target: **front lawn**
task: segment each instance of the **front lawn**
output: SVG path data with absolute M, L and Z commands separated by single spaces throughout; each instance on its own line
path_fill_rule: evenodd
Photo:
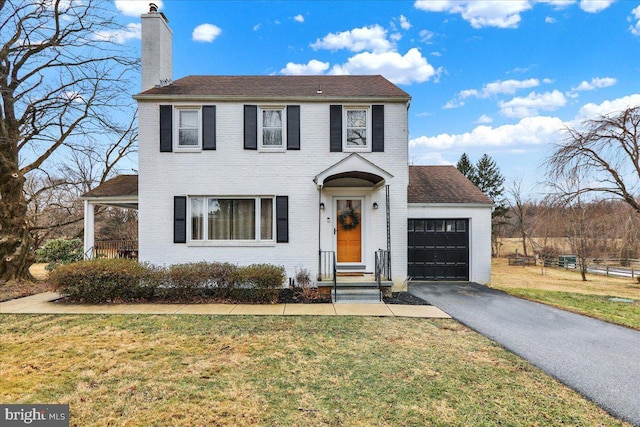
M 277 426 L 558 426 L 627 426 L 533 366 L 452 320 L 435 321 L 405 318 L 333 317 L 262 317 L 170 316 L 4 315 L 0 317 L 0 370 L 1 374 L 0 401 L 4 403 L 70 403 L 72 426 L 241 426 L 246 425 Z

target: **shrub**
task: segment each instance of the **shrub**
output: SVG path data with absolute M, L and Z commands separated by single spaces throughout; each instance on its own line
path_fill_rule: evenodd
M 318 289 L 315 285 L 313 280 L 312 280 L 310 271 L 306 269 L 296 270 L 295 280 L 297 287 L 296 291 L 306 300 L 313 300 L 321 298 L 324 298 L 324 296 L 320 296 Z
M 120 301 L 133 301 L 143 299 L 152 299 L 158 286 L 161 270 L 140 264 L 136 260 L 122 259 L 95 259 L 60 266 L 54 270 L 49 277 L 50 282 L 58 292 L 65 294 L 72 300 L 80 302 L 97 303 Z
M 80 239 L 70 239 L 72 240 L 60 238 L 48 240 L 43 246 L 43 247 L 35 251 L 36 255 L 36 262 L 49 264 L 44 268 L 48 271 L 52 271 L 57 266 L 79 261 L 83 258 L 83 253 L 82 251 L 83 245 Z
M 254 264 L 244 267 L 237 268 L 236 277 L 236 286 L 231 290 L 230 294 L 231 298 L 241 301 L 248 302 L 273 302 L 277 300 L 280 290 L 286 277 L 284 267 L 265 264 Z
M 165 297 L 175 299 L 187 299 L 195 297 L 203 297 L 209 295 L 224 298 L 228 296 L 229 290 L 233 287 L 235 280 L 236 266 L 228 263 L 217 263 L 197 262 L 199 263 L 178 264 L 170 266 L 165 276 L 166 280 L 163 292 Z

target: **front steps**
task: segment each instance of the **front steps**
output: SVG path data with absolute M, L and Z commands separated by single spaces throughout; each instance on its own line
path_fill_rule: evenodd
M 348 276 L 344 276 L 338 275 L 334 294 L 333 281 L 322 281 L 317 284 L 322 293 L 330 293 L 334 303 L 382 303 L 381 292 L 376 281 L 372 275 Z M 382 292 L 391 288 L 393 282 L 384 280 L 381 284 Z

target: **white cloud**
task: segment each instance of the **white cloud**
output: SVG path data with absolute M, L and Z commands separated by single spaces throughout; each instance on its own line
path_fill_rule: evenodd
M 304 16 L 300 14 L 299 14 L 297 15 L 293 18 L 293 19 L 298 22 L 301 23 L 305 22 L 304 21 Z
M 596 118 L 600 116 L 622 111 L 631 107 L 640 106 L 640 94 L 634 94 L 617 99 L 604 101 L 600 104 L 588 103 L 581 108 L 575 120 L 576 122 L 580 122 L 586 119 L 592 118 Z
M 459 108 L 465 105 L 464 101 L 454 100 L 450 100 L 441 108 L 446 109 L 452 109 Z
M 384 52 L 380 53 L 364 52 L 357 54 L 349 59 L 345 64 L 340 65 L 336 65 L 331 69 L 330 74 L 339 75 L 380 74 L 395 84 L 405 84 L 418 83 L 427 81 L 436 74 L 436 70 L 428 62 L 417 48 L 411 48 L 404 56 L 397 52 Z
M 207 23 L 201 24 L 194 28 L 192 35 L 192 40 L 200 42 L 210 42 L 214 41 L 216 37 L 222 33 L 221 29 L 215 25 Z
M 390 41 L 396 42 L 402 39 L 402 34 L 398 33 L 392 33 L 389 38 L 392 40 Z
M 465 105 L 462 100 L 473 97 L 483 99 L 502 94 L 513 94 L 518 90 L 536 87 L 540 84 L 538 79 L 517 80 L 513 79 L 491 82 L 484 85 L 482 89 L 468 89 L 460 91 L 455 98 L 447 103 L 444 108 L 455 108 Z
M 400 15 L 399 21 L 400 19 L 400 25 L 402 29 L 407 30 L 411 28 L 412 26 L 404 15 Z
M 487 115 L 485 114 L 483 114 L 477 119 L 475 123 L 480 124 L 485 124 L 492 123 L 493 121 L 493 119 Z
M 359 52 L 369 50 L 379 53 L 392 50 L 393 46 L 391 42 L 386 37 L 386 30 L 377 24 L 373 26 L 359 28 L 337 33 L 330 33 L 321 39 L 318 39 L 310 45 L 315 50 L 322 49 L 336 51 L 334 50 L 347 49 L 353 52 Z
M 490 0 L 416 0 L 413 6 L 417 9 L 429 12 L 444 12 L 452 14 L 458 14 L 475 28 L 491 27 L 504 28 L 517 28 L 521 20 L 521 13 L 532 9 L 536 3 L 544 3 L 552 5 L 557 9 L 561 9 L 575 3 L 576 0 L 508 0 L 504 1 Z M 580 8 L 584 11 L 590 13 L 597 13 L 609 7 L 616 0 L 580 0 Z M 545 22 L 553 23 L 556 19 L 548 17 Z
M 511 79 L 502 81 L 496 81 L 485 85 L 482 89 L 478 96 L 482 98 L 486 98 L 501 94 L 512 94 L 521 89 L 525 89 L 539 86 L 539 80 L 533 78 L 532 79 L 520 80 Z
M 551 17 L 546 17 L 545 19 L 545 23 L 547 23 L 552 24 L 557 22 L 557 20 L 555 18 Z
M 570 89 L 573 91 L 588 91 L 596 89 L 601 88 L 607 87 L 615 85 L 618 81 L 614 78 L 607 77 L 603 78 L 592 78 L 590 82 L 582 81 L 577 87 Z
M 440 150 L 456 147 L 483 146 L 493 146 L 500 147 L 518 145 L 541 145 L 557 139 L 564 128 L 564 123 L 559 118 L 539 116 L 521 119 L 517 124 L 494 127 L 481 125 L 469 132 L 461 134 L 442 134 L 432 137 L 422 136 L 409 141 L 409 147 L 414 148 L 424 148 Z
M 516 28 L 521 20 L 520 13 L 528 10 L 532 8 L 531 2 L 526 0 L 512 0 L 506 1 L 484 0 L 418 0 L 413 4 L 417 9 L 432 12 L 447 12 L 453 14 L 459 14 L 475 28 L 489 27 L 508 28 Z
M 516 97 L 509 101 L 503 101 L 498 104 L 503 115 L 510 117 L 522 118 L 535 116 L 541 111 L 552 111 L 565 105 L 567 101 L 565 95 L 557 90 L 539 94 L 535 92 L 531 92 L 527 97 Z
M 580 4 L 580 8 L 584 11 L 590 13 L 598 13 L 608 8 L 615 0 L 581 0 Z
M 442 153 L 430 151 L 419 153 L 417 157 L 412 154 L 410 160 L 411 164 L 426 165 L 424 164 L 433 165 L 444 165 L 442 166 L 454 165 L 454 163 L 448 160 L 443 157 Z
M 123 44 L 130 40 L 135 39 L 141 39 L 141 23 L 130 23 L 126 25 L 126 27 L 118 30 L 100 31 L 93 33 L 93 39 L 98 40 L 109 41 L 118 44 Z
M 630 20 L 633 19 L 637 20 L 637 22 L 629 28 L 629 29 L 633 35 L 640 36 L 640 6 L 639 6 L 632 10 L 633 18 L 630 18 Z
M 296 64 L 291 62 L 286 65 L 286 67 L 280 70 L 280 74 L 291 75 L 317 75 L 322 74 L 329 69 L 330 64 L 327 62 L 322 62 L 314 59 L 310 61 L 306 64 Z
M 115 0 L 114 3 L 117 10 L 125 16 L 140 17 L 140 15 L 145 14 L 149 12 L 149 0 Z M 152 1 L 157 5 L 160 10 L 163 6 L 163 1 L 159 0 Z
M 585 120 L 621 111 L 627 108 L 640 105 L 640 94 L 634 94 L 621 98 L 605 101 L 600 104 L 589 103 L 583 106 L 573 120 L 566 122 L 557 117 L 539 116 L 523 118 L 518 123 L 496 127 L 484 126 L 478 126 L 469 132 L 458 134 L 442 134 L 434 136 L 422 136 L 410 140 L 409 145 L 412 150 L 412 158 L 416 153 L 420 157 L 422 151 L 429 152 L 460 147 L 469 147 L 486 146 L 501 147 L 527 145 L 542 145 L 558 141 L 564 137 L 566 126 L 575 127 Z
M 435 34 L 432 32 L 428 30 L 424 29 L 419 32 L 420 37 L 420 41 L 423 43 L 427 43 L 427 44 L 431 43 L 431 39 L 433 38 Z

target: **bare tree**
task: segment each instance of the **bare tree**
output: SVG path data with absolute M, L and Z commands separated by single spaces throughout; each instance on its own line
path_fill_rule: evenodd
M 521 239 L 523 248 L 523 254 L 526 258 L 528 255 L 527 247 L 528 231 L 529 226 L 528 221 L 528 212 L 530 205 L 527 201 L 523 199 L 522 190 L 522 179 L 517 180 L 513 180 L 511 184 L 508 186 L 507 191 L 510 197 L 507 201 L 510 208 L 510 212 L 513 216 L 514 226 L 518 235 Z
M 576 179 L 589 184 L 579 188 L 569 188 L 563 197 L 571 199 L 581 195 L 598 193 L 609 198 L 620 199 L 630 205 L 636 212 L 640 214 L 640 202 L 638 198 L 640 191 L 640 106 L 635 106 L 616 113 L 584 121 L 580 128 L 567 128 L 567 139 L 556 146 L 555 150 L 547 160 L 547 167 L 551 183 Z
M 0 0 L 0 90 L 2 98 L 0 128 L 0 282 L 28 277 L 28 268 L 32 261 L 30 225 L 27 219 L 30 198 L 46 187 L 61 184 L 52 174 L 47 173 L 56 163 L 63 163 L 74 152 L 106 152 L 104 144 L 111 146 L 119 139 L 114 134 L 118 115 L 132 116 L 128 77 L 138 61 L 129 59 L 123 47 L 112 42 L 109 35 L 121 29 L 114 21 L 113 6 L 102 0 L 69 1 L 65 0 Z M 29 197 L 25 195 L 25 184 L 31 175 L 40 175 L 32 184 L 42 183 L 43 187 L 39 189 L 32 186 Z

